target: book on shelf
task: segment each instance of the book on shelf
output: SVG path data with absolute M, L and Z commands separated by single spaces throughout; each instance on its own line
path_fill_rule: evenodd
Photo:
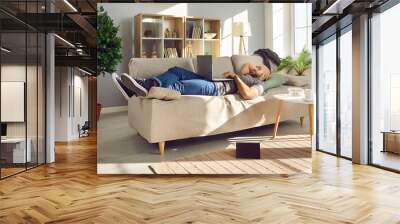
M 188 43 L 186 47 L 185 48 L 185 53 L 186 57 L 193 57 L 192 44 L 191 40 L 190 42 L 189 40 Z
M 179 57 L 178 54 L 177 49 L 175 48 L 165 48 L 164 51 L 164 57 L 167 58 L 175 58 Z
M 202 29 L 200 25 L 195 25 L 192 27 L 192 31 L 191 38 L 194 39 L 200 39 L 202 35 Z

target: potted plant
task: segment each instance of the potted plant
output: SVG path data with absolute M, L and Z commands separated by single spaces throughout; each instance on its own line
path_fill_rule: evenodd
M 96 41 L 97 47 L 97 74 L 106 75 L 116 71 L 117 65 L 122 62 L 122 55 L 121 51 L 122 45 L 122 41 L 121 37 L 117 36 L 119 26 L 115 26 L 111 18 L 104 9 L 102 6 L 97 13 L 97 37 Z M 97 119 L 99 119 L 99 115 L 101 110 L 102 104 L 97 104 L 98 115 Z
M 292 56 L 288 56 L 282 59 L 280 64 L 277 69 L 277 71 L 282 71 L 280 70 L 286 69 L 287 73 L 289 73 L 294 70 L 296 74 L 296 75 L 301 76 L 305 75 L 305 71 L 311 68 L 311 65 L 312 61 L 310 53 L 307 48 L 303 48 L 299 55 L 295 60 Z
M 98 103 L 96 105 L 96 118 L 98 122 L 101 112 L 102 108 L 102 104 Z

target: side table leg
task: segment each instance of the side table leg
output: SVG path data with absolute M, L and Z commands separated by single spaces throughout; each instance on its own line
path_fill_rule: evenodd
M 309 121 L 309 133 L 312 138 L 314 131 L 314 119 L 313 108 L 313 104 L 308 104 Z
M 278 128 L 280 120 L 281 112 L 283 104 L 283 101 L 282 100 L 278 100 L 278 106 L 275 119 L 275 124 L 273 134 L 273 138 L 276 138 Z

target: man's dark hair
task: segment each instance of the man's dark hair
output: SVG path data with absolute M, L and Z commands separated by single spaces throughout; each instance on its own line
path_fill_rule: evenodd
M 271 62 L 275 64 L 278 67 L 281 62 L 281 60 L 277 53 L 276 53 L 270 49 L 266 48 L 267 49 L 259 49 L 254 52 L 254 54 L 261 56 L 263 59 L 264 64 L 271 70 Z

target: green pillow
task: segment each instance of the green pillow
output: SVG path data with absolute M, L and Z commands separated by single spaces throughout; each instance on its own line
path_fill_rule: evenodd
M 282 75 L 278 74 L 273 74 L 268 80 L 263 83 L 264 91 L 267 91 L 269 89 L 278 87 L 284 84 L 288 81 L 288 78 Z

